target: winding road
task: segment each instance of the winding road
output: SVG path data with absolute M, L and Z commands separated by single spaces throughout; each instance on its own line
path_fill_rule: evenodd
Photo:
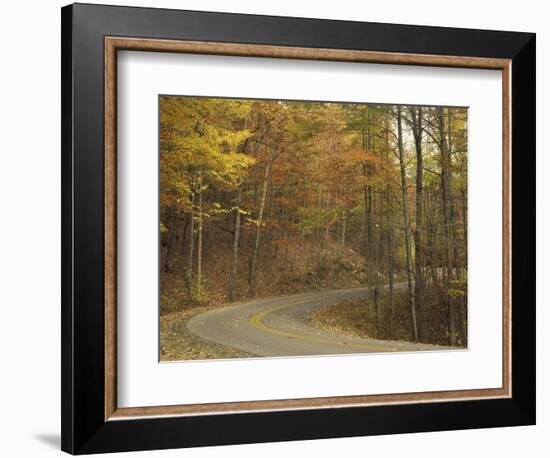
M 329 305 L 345 301 L 364 298 L 368 295 L 368 288 L 347 289 L 323 291 L 259 300 L 230 306 L 202 313 L 189 319 L 186 324 L 188 331 L 202 338 L 258 356 L 289 356 L 318 355 L 402 351 L 450 350 L 455 348 L 441 346 L 399 341 L 378 340 L 338 335 L 312 327 L 308 319 L 309 314 L 316 309 Z M 405 286 L 400 283 L 397 288 Z

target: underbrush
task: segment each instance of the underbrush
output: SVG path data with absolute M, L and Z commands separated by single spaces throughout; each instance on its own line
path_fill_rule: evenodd
M 303 246 L 294 248 L 291 253 L 282 254 L 278 252 L 266 253 L 258 259 L 257 274 L 257 290 L 256 297 L 272 297 L 328 289 L 351 288 L 364 286 L 366 279 L 364 258 L 348 247 L 344 248 L 336 243 L 320 251 L 316 257 L 309 254 L 314 251 L 311 246 Z M 228 299 L 231 279 L 232 256 L 230 250 L 211 250 L 205 256 L 203 263 L 203 277 L 201 287 L 195 284 L 193 291 L 189 292 L 183 256 L 177 260 L 172 272 L 161 272 L 161 314 L 171 313 L 201 306 L 213 306 L 230 303 Z M 253 298 L 248 281 L 249 275 L 249 256 L 241 255 L 239 261 L 237 291 L 237 301 L 245 301 Z
M 382 296 L 382 311 L 383 315 L 379 326 L 377 318 L 369 313 L 368 299 L 349 301 L 324 307 L 313 312 L 310 316 L 310 320 L 313 325 L 321 329 L 338 334 L 342 334 L 357 337 L 390 340 L 413 341 L 411 318 L 406 289 L 403 288 L 394 292 L 393 311 L 387 293 Z M 447 309 L 442 298 L 442 293 L 437 287 L 430 287 L 426 292 L 427 335 L 422 341 L 430 344 L 449 345 L 449 341 Z M 459 339 L 459 346 L 464 346 L 464 342 Z M 461 322 L 467 318 L 461 317 Z

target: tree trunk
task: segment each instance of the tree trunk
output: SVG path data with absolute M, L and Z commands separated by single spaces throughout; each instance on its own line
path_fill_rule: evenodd
M 372 219 L 372 199 L 373 201 L 372 187 L 369 185 L 367 189 L 367 257 L 369 285 L 371 290 L 371 316 L 376 316 L 377 312 L 377 307 L 378 297 L 376 285 L 375 270 L 375 254 Z
M 390 192 L 388 189 L 387 196 L 387 207 L 386 211 L 387 215 L 386 224 L 386 231 L 388 255 L 388 285 L 389 291 L 388 302 L 390 313 L 390 331 L 393 332 L 394 317 L 395 313 L 394 296 L 394 264 L 393 241 L 393 227 L 392 227 L 390 214 L 392 209 Z
M 241 220 L 240 205 L 242 193 L 242 188 L 243 187 L 239 186 L 237 196 L 235 208 L 235 220 L 234 224 L 233 245 L 233 256 L 231 278 L 231 282 L 229 298 L 231 302 L 235 301 L 237 298 L 238 267 L 239 244 L 240 238 L 240 222 Z
M 164 232 L 160 231 L 161 257 L 162 261 L 161 262 L 162 269 L 166 272 L 166 262 L 169 255 L 169 249 L 172 242 L 172 238 L 174 234 L 174 230 L 175 217 L 176 211 L 169 206 L 166 210 L 164 217 L 161 214 L 160 219 L 161 229 L 164 220 L 166 231 Z
M 346 232 L 347 216 L 346 211 L 343 211 L 342 216 L 342 226 L 341 241 L 341 245 L 344 246 L 345 246 L 346 240 Z
M 192 301 L 194 296 L 193 287 L 193 265 L 194 243 L 194 215 L 195 197 L 195 193 L 193 189 L 191 192 L 191 209 L 189 215 L 189 225 L 190 229 L 189 246 L 188 265 L 187 270 L 187 279 L 188 296 L 190 301 Z
M 198 198 L 199 202 L 198 215 L 198 235 L 197 258 L 197 294 L 200 299 L 202 284 L 202 239 L 203 229 L 202 196 L 202 172 L 199 176 L 198 187 L 199 185 Z
M 264 170 L 261 199 L 260 200 L 260 207 L 258 213 L 255 241 L 253 248 L 253 253 L 251 261 L 249 283 L 251 295 L 254 296 L 257 294 L 257 283 L 256 274 L 258 254 L 260 243 L 261 228 L 263 219 L 263 215 L 265 207 L 268 183 L 272 163 L 271 159 L 267 164 Z
M 165 226 L 167 230 L 166 234 L 161 233 L 161 244 L 163 248 L 162 253 L 162 267 L 164 272 L 170 272 L 173 266 L 174 254 L 173 252 L 176 245 L 174 238 L 177 236 L 176 225 L 178 223 L 176 211 L 169 207 L 166 212 L 165 218 L 166 222 Z
M 416 167 L 416 217 L 415 240 L 415 302 L 418 313 L 419 323 L 419 339 L 424 340 L 427 336 L 427 319 L 425 311 L 425 285 L 423 268 L 424 264 L 423 253 L 424 255 L 424 228 L 423 205 L 423 166 L 422 143 L 422 107 L 410 108 L 417 162 Z
M 363 166 L 363 174 L 368 183 L 363 188 L 364 200 L 364 216 L 365 240 L 366 250 L 365 248 L 367 271 L 367 282 L 370 290 L 369 311 L 370 318 L 375 318 L 377 313 L 377 294 L 374 275 L 374 255 L 373 236 L 372 213 L 372 187 L 369 182 L 371 174 L 371 166 L 366 160 Z M 367 154 L 370 144 L 370 133 L 367 138 L 366 132 L 362 131 L 362 145 L 363 149 Z
M 453 126 L 452 121 L 453 121 L 452 110 L 447 109 L 447 118 L 448 122 L 447 131 L 448 146 L 447 150 L 448 158 L 448 163 L 450 167 L 449 176 L 449 201 L 451 221 L 451 228 L 450 232 L 452 237 L 452 258 L 454 274 L 456 281 L 460 278 L 458 263 L 459 256 L 458 255 L 458 234 L 457 230 L 458 226 L 457 221 L 455 197 L 453 175 L 452 165 L 453 143 L 453 138 L 452 134 L 453 130 Z
M 170 230 L 170 235 L 168 239 L 165 259 L 163 264 L 164 272 L 172 272 L 178 250 L 178 247 L 180 240 L 185 240 L 185 236 L 187 229 L 188 221 L 183 222 L 183 218 L 176 215 L 173 221 L 173 226 Z M 182 229 L 182 224 L 183 226 L 183 232 Z
M 322 235 L 321 220 L 322 222 L 322 204 L 323 194 L 322 187 L 320 184 L 318 187 L 318 224 L 316 228 L 317 239 L 318 241 L 318 246 L 322 249 L 326 248 L 325 247 L 325 241 Z M 321 250 L 318 251 L 318 256 L 320 256 Z
M 467 228 L 468 220 L 468 215 L 466 191 L 464 188 L 461 190 L 462 210 L 462 214 L 464 253 L 464 266 L 468 266 L 468 226 Z M 463 345 L 467 345 L 468 334 L 467 331 L 467 298 L 465 297 L 462 301 L 462 327 Z M 464 274 L 463 268 L 461 271 Z
M 384 278 L 383 273 L 383 267 L 384 261 L 382 255 L 382 248 L 387 240 L 386 235 L 384 230 L 380 228 L 378 236 L 378 246 L 376 250 L 376 266 L 375 289 L 375 297 L 377 320 L 377 329 L 379 336 L 383 329 L 384 319 L 386 312 L 382 298 L 380 297 L 383 290 L 383 282 Z
M 404 161 L 404 155 L 402 131 L 402 125 L 401 108 L 397 107 L 397 114 L 398 144 L 401 181 L 401 190 L 402 196 L 404 229 L 406 258 L 407 281 L 409 305 L 411 316 L 411 323 L 413 340 L 418 342 L 418 331 L 415 302 L 414 299 L 413 280 L 412 265 L 411 251 L 409 213 L 408 204 L 407 192 L 406 173 Z
M 462 209 L 462 217 L 464 248 L 465 260 L 465 264 L 467 267 L 468 251 L 468 229 L 467 225 L 468 221 L 468 213 L 467 202 L 466 189 L 462 187 L 461 191 Z
M 453 234 L 452 227 L 451 200 L 452 178 L 451 171 L 450 156 L 446 137 L 444 113 L 443 108 L 439 107 L 437 110 L 437 115 L 439 131 L 439 141 L 441 172 L 442 197 L 444 224 L 444 243 L 445 265 L 445 273 L 444 280 L 446 292 L 446 299 L 448 310 L 449 342 L 453 347 L 457 343 L 456 314 L 454 302 L 453 298 L 449 296 L 450 282 L 452 274 L 453 259 L 452 242 Z

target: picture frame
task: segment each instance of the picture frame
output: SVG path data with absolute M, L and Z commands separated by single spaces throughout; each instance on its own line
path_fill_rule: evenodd
M 277 17 L 79 4 L 62 8 L 62 450 L 76 454 L 371 435 L 535 424 L 535 34 L 525 33 Z M 502 293 L 502 386 L 498 388 L 351 396 L 120 408 L 117 404 L 117 192 L 117 121 L 116 117 L 117 53 L 122 50 L 342 62 L 360 62 L 393 65 L 495 69 L 502 72 L 502 152 L 503 156 L 502 197 L 503 206 Z

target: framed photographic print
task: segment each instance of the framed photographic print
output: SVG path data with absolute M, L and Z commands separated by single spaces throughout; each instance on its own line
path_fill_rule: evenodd
M 535 35 L 528 33 L 490 31 L 77 4 L 62 8 L 62 449 L 75 454 L 535 424 Z

